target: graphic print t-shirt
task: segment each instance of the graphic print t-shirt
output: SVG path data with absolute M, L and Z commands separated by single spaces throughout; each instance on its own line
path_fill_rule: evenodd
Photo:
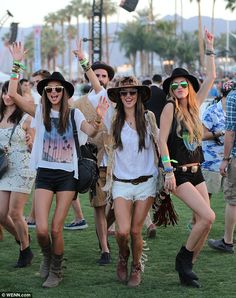
M 74 142 L 73 137 L 72 130 L 70 126 L 67 128 L 66 132 L 61 135 L 60 134 L 59 135 L 57 130 L 59 125 L 59 118 L 55 117 L 51 117 L 51 131 L 46 131 L 44 132 L 43 143 L 42 160 L 50 162 L 67 163 L 71 163 L 73 158 L 73 144 Z
M 51 122 L 51 131 L 46 131 L 43 123 L 42 114 L 42 108 L 40 104 L 37 108 L 35 118 L 36 128 L 36 132 L 35 139 L 31 156 L 31 168 L 37 169 L 38 168 L 59 169 L 64 170 L 70 172 L 75 171 L 77 174 L 77 157 L 74 142 L 71 120 L 69 120 L 69 124 L 66 131 L 62 134 L 59 134 L 57 130 L 59 123 L 59 112 L 52 109 L 50 114 Z M 80 145 L 86 144 L 87 139 L 87 135 L 83 133 L 80 129 L 82 123 L 85 119 L 84 115 L 77 109 L 75 109 L 75 120 L 78 133 L 79 141 Z

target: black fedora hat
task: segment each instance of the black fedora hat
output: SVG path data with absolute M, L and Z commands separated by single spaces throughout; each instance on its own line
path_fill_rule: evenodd
M 135 77 L 131 76 L 127 77 L 124 77 L 117 81 L 116 86 L 113 88 L 111 88 L 107 89 L 108 96 L 111 101 L 116 103 L 120 98 L 120 91 L 124 88 L 136 88 L 141 96 L 141 98 L 143 102 L 147 101 L 150 97 L 151 93 L 151 89 L 146 85 L 142 85 Z
M 42 95 L 44 90 L 45 86 L 47 86 L 50 81 L 59 81 L 61 84 L 66 90 L 69 96 L 72 97 L 74 93 L 74 87 L 70 82 L 66 81 L 62 74 L 59 72 L 53 72 L 49 77 L 45 79 L 40 81 L 37 86 L 37 90 L 40 95 Z
M 114 76 L 115 73 L 113 68 L 109 65 L 104 62 L 100 61 L 97 61 L 93 63 L 91 67 L 94 70 L 98 69 L 102 69 L 106 70 L 108 74 L 109 80 L 112 80 Z M 86 74 L 84 75 L 86 80 L 88 81 L 89 80 Z
M 175 68 L 172 73 L 171 76 L 164 80 L 163 85 L 163 89 L 166 94 L 170 93 L 169 92 L 170 85 L 174 78 L 181 77 L 183 77 L 189 80 L 192 85 L 195 92 L 199 92 L 198 91 L 200 87 L 199 83 L 196 77 L 190 74 L 189 73 L 188 71 L 182 68 Z

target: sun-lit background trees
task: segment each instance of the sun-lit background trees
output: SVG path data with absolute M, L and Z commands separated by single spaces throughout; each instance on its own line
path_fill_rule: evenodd
M 192 70 L 204 71 L 204 53 L 203 32 L 201 10 L 201 0 L 188 0 L 191 2 L 197 2 L 198 8 L 198 31 L 189 33 L 183 27 L 183 16 L 177 17 L 177 11 L 172 21 L 167 21 L 159 18 L 153 12 L 153 0 L 148 0 L 146 8 L 141 11 L 137 11 L 136 17 L 119 27 L 119 31 L 112 37 L 109 32 L 109 23 L 117 12 L 117 1 L 103 0 L 103 53 L 102 60 L 110 64 L 110 55 L 109 51 L 112 42 L 118 42 L 121 50 L 125 53 L 128 61 L 133 67 L 135 75 L 137 71 L 137 64 L 139 64 L 139 74 L 144 75 L 152 73 L 154 68 L 154 57 L 159 59 L 159 64 L 163 67 L 163 71 L 168 72 L 174 64 L 181 66 L 185 66 Z M 88 30 L 87 40 L 91 39 L 92 0 L 72 0 L 65 8 L 48 14 L 44 18 L 44 23 L 41 29 L 41 55 L 42 65 L 46 68 L 52 71 L 58 67 L 72 79 L 72 61 L 73 63 L 72 48 L 74 40 L 82 35 L 80 26 L 82 22 L 87 22 Z M 223 57 L 227 58 L 236 59 L 236 37 L 235 33 L 229 37 L 230 41 L 230 48 L 226 50 L 227 37 L 225 33 L 216 38 L 216 53 Z M 29 50 L 27 62 L 29 73 L 32 69 L 34 39 L 33 32 L 25 37 L 25 45 Z M 226 9 L 234 11 L 236 7 L 236 0 L 224 0 Z M 212 17 L 210 30 L 214 32 L 214 13 L 215 5 L 218 0 L 212 2 Z M 175 3 L 175 9 L 179 5 L 182 14 L 182 0 L 173 0 Z M 91 55 L 90 50 L 88 50 L 88 55 Z

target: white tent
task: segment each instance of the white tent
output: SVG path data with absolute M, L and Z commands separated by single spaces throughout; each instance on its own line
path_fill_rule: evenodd
M 10 79 L 10 75 L 4 73 L 0 71 L 0 82 L 2 83 Z

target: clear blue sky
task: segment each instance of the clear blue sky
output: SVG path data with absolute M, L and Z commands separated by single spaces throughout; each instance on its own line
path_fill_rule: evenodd
M 61 9 L 66 7 L 72 1 L 68 0 L 51 1 L 45 0 L 1 0 L 1 10 L 0 19 L 3 17 L 7 9 L 14 15 L 14 18 L 10 18 L 5 22 L 4 26 L 8 27 L 12 21 L 19 22 L 19 27 L 27 27 L 43 23 L 43 18 L 51 12 L 55 12 Z M 180 0 L 159 0 L 153 0 L 153 4 L 155 13 L 159 15 L 160 18 L 166 15 L 173 15 L 175 12 L 175 1 L 176 1 L 177 5 L 177 11 L 180 15 Z M 222 18 L 231 20 L 235 20 L 236 18 L 235 16 L 236 12 L 232 13 L 225 9 L 225 0 L 216 0 L 215 15 L 216 18 Z M 183 17 L 188 18 L 197 15 L 197 1 L 190 2 L 190 0 L 182 0 L 183 4 Z M 211 16 L 212 4 L 212 0 L 202 0 L 202 12 L 201 10 L 203 16 Z M 118 19 L 123 21 L 131 18 L 135 13 L 130 13 L 124 10 L 125 9 L 118 8 Z M 147 7 L 148 0 L 139 0 L 139 2 L 136 10 L 140 10 Z M 121 0 L 116 0 L 118 6 Z M 116 22 L 117 21 L 115 17 L 111 19 Z

